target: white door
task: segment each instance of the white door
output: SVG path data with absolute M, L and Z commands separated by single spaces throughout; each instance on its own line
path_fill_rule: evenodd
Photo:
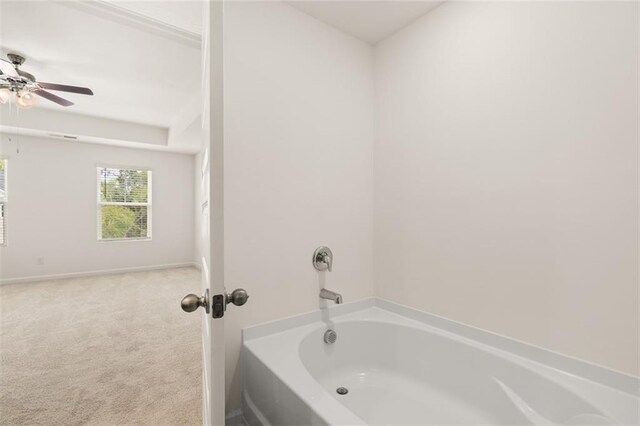
M 204 7 L 202 80 L 203 96 L 202 122 L 204 146 L 208 151 L 204 180 L 208 190 L 208 199 L 204 211 L 203 224 L 208 223 L 208 232 L 201 233 L 203 238 L 203 261 L 202 275 L 203 291 L 209 290 L 210 313 L 205 315 L 203 323 L 203 425 L 225 426 L 225 366 L 224 317 L 218 318 L 220 309 L 225 310 L 226 300 L 219 300 L 221 294 L 226 298 L 224 283 L 224 240 L 223 187 L 223 55 L 222 45 L 223 1 L 204 1 Z
M 242 305 L 246 300 L 246 294 L 241 288 L 230 294 L 225 293 L 224 276 L 223 153 L 223 65 L 222 34 L 223 2 L 204 0 L 204 17 L 202 55 L 202 86 L 203 94 L 202 117 L 202 177 L 200 190 L 202 195 L 200 241 L 202 249 L 201 267 L 202 271 L 202 295 L 187 295 L 182 302 L 183 310 L 201 314 L 203 319 L 202 332 L 203 354 L 203 425 L 225 426 L 225 368 L 224 313 L 228 303 Z

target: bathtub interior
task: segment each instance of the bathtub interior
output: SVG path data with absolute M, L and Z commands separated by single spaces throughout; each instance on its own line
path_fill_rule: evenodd
M 570 425 L 575 424 L 610 425 L 618 422 L 570 390 L 522 366 L 489 352 L 454 339 L 412 327 L 377 321 L 338 321 L 330 326 L 337 332 L 337 342 L 327 345 L 322 339 L 327 326 L 320 326 L 301 340 L 299 347 L 299 356 L 308 372 L 334 398 L 369 424 L 548 424 Z M 342 395 L 336 391 L 340 387 L 347 388 L 349 393 Z

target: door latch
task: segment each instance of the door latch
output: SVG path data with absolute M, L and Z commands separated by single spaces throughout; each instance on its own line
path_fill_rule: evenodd
M 217 294 L 212 297 L 212 316 L 214 319 L 223 318 L 226 306 L 225 296 L 221 294 Z
M 243 288 L 238 288 L 231 293 L 214 295 L 212 298 L 212 302 L 211 306 L 212 312 L 212 317 L 215 319 L 223 317 L 226 309 L 226 305 L 231 303 L 237 306 L 241 306 L 245 304 L 249 297 L 248 293 Z

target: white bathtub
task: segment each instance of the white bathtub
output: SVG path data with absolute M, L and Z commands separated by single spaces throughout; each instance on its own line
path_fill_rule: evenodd
M 638 379 L 388 302 L 370 299 L 250 328 L 243 332 L 243 413 L 249 425 L 482 425 L 514 425 L 537 424 L 582 425 L 639 424 Z M 328 327 L 335 330 L 338 338 L 334 344 L 326 344 L 322 337 Z M 348 393 L 342 396 L 335 391 L 339 387 L 348 388 Z

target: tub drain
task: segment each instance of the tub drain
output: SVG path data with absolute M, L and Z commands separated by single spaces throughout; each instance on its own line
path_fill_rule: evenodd
M 347 388 L 343 387 L 338 387 L 336 390 L 337 393 L 341 395 L 345 395 L 349 392 Z
M 323 339 L 326 344 L 332 344 L 336 342 L 337 338 L 337 334 L 334 330 L 330 329 L 329 329 L 325 331 Z

